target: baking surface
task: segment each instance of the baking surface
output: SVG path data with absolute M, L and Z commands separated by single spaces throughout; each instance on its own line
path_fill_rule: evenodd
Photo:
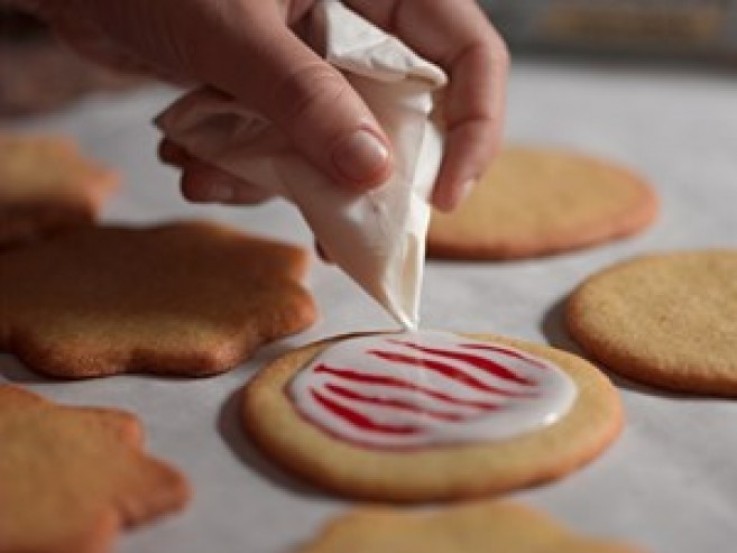
M 511 79 L 507 137 L 513 142 L 570 147 L 625 163 L 652 179 L 662 200 L 661 218 L 645 235 L 606 246 L 540 260 L 492 264 L 431 262 L 426 268 L 422 321 L 425 327 L 472 332 L 495 332 L 575 350 L 561 327 L 560 302 L 575 285 L 592 272 L 640 252 L 737 245 L 737 78 L 706 71 L 666 70 L 645 67 L 544 64 L 518 61 Z M 257 369 L 281 352 L 319 338 L 355 330 L 393 328 L 392 321 L 336 269 L 314 261 L 308 281 L 321 309 L 321 320 L 308 332 L 268 346 L 249 362 L 224 375 L 196 381 L 128 375 L 80 382 L 53 382 L 33 375 L 8 355 L 0 355 L 0 380 L 18 383 L 63 403 L 122 407 L 138 414 L 145 424 L 150 451 L 182 468 L 194 487 L 194 500 L 185 512 L 126 534 L 119 540 L 118 553 L 288 553 L 332 515 L 342 512 L 348 503 L 322 495 L 277 470 L 254 450 L 241 431 L 238 415 L 239 389 Z M 732 460 L 737 457 L 737 401 L 680 397 L 617 381 L 626 408 L 627 424 L 622 437 L 600 460 L 559 482 L 515 495 L 523 501 L 541 508 L 583 533 L 626 539 L 656 552 L 730 551 L 737 534 L 737 471 Z M 55 115 L 2 124 L 3 129 L 67 133 L 79 140 L 84 151 L 120 169 L 125 184 L 105 211 L 105 222 L 142 225 L 186 217 L 210 218 L 311 247 L 311 237 L 294 209 L 279 201 L 253 209 L 187 205 L 179 196 L 176 173 L 155 160 L 157 134 L 149 120 L 173 98 L 172 90 L 147 88 L 112 98 L 95 97 Z

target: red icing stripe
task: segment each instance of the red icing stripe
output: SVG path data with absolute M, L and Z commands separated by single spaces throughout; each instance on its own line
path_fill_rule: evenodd
M 324 396 L 314 389 L 310 389 L 311 393 L 314 399 L 325 408 L 332 413 L 353 425 L 363 430 L 389 434 L 406 435 L 416 434 L 420 429 L 412 426 L 399 426 L 376 423 L 367 417 Z
M 511 370 L 489 359 L 469 354 L 456 352 L 442 349 L 425 347 L 420 345 L 409 342 L 391 340 L 391 342 L 409 347 L 415 350 L 448 358 L 464 362 L 469 364 L 475 367 L 486 371 L 500 378 L 512 381 L 519 384 L 528 386 L 535 385 L 535 382 L 529 379 L 515 373 Z
M 489 393 L 512 397 L 535 397 L 528 393 L 518 393 L 491 386 L 460 370 L 452 366 L 442 362 L 395 353 L 376 350 L 369 350 L 368 353 L 389 361 L 430 369 L 456 381 L 466 385 Z
M 428 416 L 436 419 L 453 422 L 459 422 L 470 418 L 457 414 L 430 410 L 402 400 L 393 399 L 364 395 L 338 385 L 332 384 L 326 384 L 325 388 L 338 395 L 346 399 L 369 404 L 390 407 L 415 413 Z
M 512 357 L 516 359 L 525 361 L 536 367 L 543 369 L 547 369 L 546 365 L 535 359 L 524 355 L 509 349 L 497 346 L 477 344 L 462 344 L 460 347 L 477 350 L 490 351 L 503 354 Z
M 392 377 L 377 375 L 372 375 L 346 369 L 336 369 L 323 364 L 315 368 L 315 373 L 326 373 L 349 381 L 393 387 L 411 390 L 448 403 L 488 410 L 495 410 L 500 407 L 493 403 L 489 402 L 469 400 L 453 397 L 441 392 L 426 388 Z

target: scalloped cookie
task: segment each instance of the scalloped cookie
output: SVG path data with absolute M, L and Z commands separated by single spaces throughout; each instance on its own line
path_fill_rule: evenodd
M 623 419 L 618 395 L 605 376 L 592 365 L 573 355 L 544 346 L 484 335 L 470 337 L 441 332 L 423 340 L 409 333 L 341 337 L 297 349 L 275 361 L 256 374 L 245 388 L 242 411 L 246 432 L 267 455 L 284 468 L 325 489 L 352 498 L 404 502 L 442 500 L 505 492 L 561 477 L 598 456 L 618 435 Z
M 105 227 L 72 231 L 25 248 L 10 250 L 0 256 L 0 349 L 13 353 L 32 370 L 57 377 L 84 378 L 127 372 L 140 372 L 184 376 L 201 376 L 224 372 L 246 359 L 262 344 L 305 329 L 315 321 L 316 309 L 311 296 L 299 283 L 307 268 L 308 255 L 302 248 L 253 237 L 220 225 L 202 222 L 182 222 L 146 229 Z
M 429 257 L 476 260 L 508 259 L 541 256 L 585 247 L 633 234 L 643 229 L 653 221 L 657 211 L 657 201 L 654 191 L 641 177 L 618 165 L 591 157 L 561 150 L 514 147 L 505 150 L 480 179 L 467 200 L 451 214 L 433 212 L 428 238 Z
M 404 553 L 635 553 L 642 551 L 617 542 L 579 536 L 564 528 L 546 515 L 517 503 L 484 501 L 459 505 L 428 512 L 409 512 L 405 510 L 377 507 L 354 510 L 331 521 L 310 543 L 299 549 L 299 553 L 385 553 L 394 551 Z
M 567 325 L 572 336 L 591 356 L 621 375 L 643 383 L 678 391 L 737 397 L 737 250 L 707 250 L 648 255 L 617 264 L 589 277 L 570 295 L 566 310 Z
M 19 387 L 0 384 L 0 553 L 98 553 L 108 551 L 121 528 L 141 524 L 183 507 L 189 498 L 189 488 L 184 478 L 170 466 L 145 454 L 142 449 L 142 428 L 134 416 L 118 410 L 59 406 Z
M 75 227 L 93 224 L 105 198 L 117 187 L 118 177 L 114 172 L 81 155 L 76 145 L 69 139 L 59 137 L 0 134 L 0 248 Z

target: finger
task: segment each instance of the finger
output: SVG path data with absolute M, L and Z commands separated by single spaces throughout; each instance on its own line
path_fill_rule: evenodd
M 195 53 L 195 66 L 204 79 L 240 100 L 246 105 L 262 112 L 288 135 L 294 145 L 309 160 L 339 184 L 361 190 L 382 184 L 391 173 L 391 154 L 388 140 L 366 105 L 341 74 L 313 52 L 287 28 L 283 21 L 267 18 L 260 13 L 250 15 L 257 20 L 241 20 L 242 25 L 229 26 L 229 32 L 210 33 L 202 37 L 200 44 L 208 43 Z M 247 72 L 243 70 L 244 51 L 250 56 Z
M 490 43 L 468 49 L 456 60 L 447 93 L 446 148 L 433 194 L 433 203 L 441 210 L 450 210 L 456 207 L 470 192 L 474 184 L 497 155 L 501 147 L 504 123 L 508 61 L 506 46 L 494 40 Z
M 329 264 L 333 264 L 333 262 L 325 250 L 319 242 L 315 239 L 314 246 L 316 251 L 319 258 L 325 263 Z
M 93 21 L 76 13 L 72 13 L 62 10 L 56 10 L 48 15 L 49 21 L 57 35 L 78 54 L 93 62 L 121 72 L 145 75 L 154 75 L 158 72 L 151 66 L 119 44 L 107 37 Z
M 208 164 L 194 161 L 187 164 L 183 172 L 180 185 L 183 196 L 191 202 L 202 203 L 247 204 L 258 204 L 270 199 L 273 195 L 266 191 L 234 177 Z
M 217 203 L 254 204 L 263 202 L 271 198 L 272 194 L 243 180 L 233 176 L 208 163 L 198 160 L 191 156 L 181 147 L 169 140 L 163 139 L 159 146 L 159 157 L 165 162 L 182 169 L 183 173 L 180 184 L 183 196 L 190 201 L 201 203 Z
M 158 156 L 161 161 L 167 164 L 182 168 L 188 163 L 192 161 L 191 156 L 181 147 L 170 140 L 164 138 L 160 143 L 158 149 Z
M 346 0 L 347 4 L 380 26 L 394 33 L 421 55 L 441 65 L 450 76 L 444 107 L 447 129 L 446 149 L 433 194 L 433 201 L 438 208 L 445 210 L 452 209 L 469 190 L 499 149 L 502 134 L 506 82 L 509 60 L 505 44 L 476 3 L 471 0 L 416 0 L 412 2 L 402 2 L 398 0 Z
M 286 7 L 286 20 L 290 26 L 292 26 L 306 15 L 311 7 L 315 4 L 315 0 L 283 0 L 288 4 Z

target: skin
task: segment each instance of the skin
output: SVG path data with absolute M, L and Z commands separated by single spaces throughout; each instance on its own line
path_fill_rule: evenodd
M 315 0 L 72 0 L 18 0 L 36 8 L 68 42 L 90 58 L 123 69 L 153 73 L 170 80 L 209 85 L 233 96 L 247 107 L 258 110 L 281 127 L 302 154 L 338 184 L 361 191 L 380 185 L 392 171 L 391 145 L 367 107 L 338 71 L 324 62 L 303 40 L 304 19 Z M 345 4 L 375 24 L 399 37 L 419 54 L 443 67 L 450 77 L 446 102 L 447 146 L 432 198 L 435 207 L 451 211 L 470 191 L 473 184 L 500 146 L 509 55 L 503 41 L 473 0 L 345 0 Z M 166 140 L 160 146 L 161 159 L 182 169 L 181 185 L 184 196 L 194 202 L 253 203 L 266 199 L 260 191 L 195 159 Z M 360 169 L 347 174 L 336 161 L 340 148 L 360 129 L 374 139 L 371 159 L 348 165 Z

